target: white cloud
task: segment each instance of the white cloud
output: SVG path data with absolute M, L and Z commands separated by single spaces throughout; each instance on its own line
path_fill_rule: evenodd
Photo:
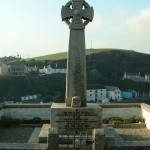
M 139 15 L 132 17 L 128 20 L 128 25 L 132 32 L 133 31 L 139 33 L 139 32 L 143 33 L 147 33 L 149 32 L 150 34 L 150 8 L 146 9 L 141 10 L 140 14 L 139 12 Z
M 88 27 L 94 29 L 99 29 L 104 27 L 104 20 L 103 16 L 102 16 L 99 14 L 94 14 L 94 18 L 91 24 L 90 22 Z

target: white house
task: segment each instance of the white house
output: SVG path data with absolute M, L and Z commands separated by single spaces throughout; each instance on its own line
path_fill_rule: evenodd
M 37 67 L 35 66 L 26 66 L 26 73 L 35 72 L 37 71 Z
M 88 89 L 86 93 L 87 95 L 87 102 L 90 101 L 90 102 L 93 101 L 94 102 L 101 101 L 106 98 L 106 91 L 105 87 L 97 88 L 99 87 L 95 88 L 97 87 L 88 87 Z
M 38 95 L 29 95 L 21 97 L 22 102 L 23 101 L 34 100 L 38 99 L 41 95 L 37 94 Z
M 45 67 L 43 69 L 39 69 L 39 73 L 42 74 L 50 74 L 63 73 L 63 74 L 66 73 L 66 69 L 53 68 L 49 65 L 48 67 L 43 66 Z
M 113 100 L 120 100 L 121 98 L 121 92 L 119 88 L 114 86 L 105 86 L 106 90 L 106 97 Z
M 0 63 L 0 76 L 3 76 L 8 75 L 9 72 L 8 67 L 5 63 L 1 62 Z

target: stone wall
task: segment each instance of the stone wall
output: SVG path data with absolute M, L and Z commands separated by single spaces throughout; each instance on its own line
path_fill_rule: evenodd
M 102 114 L 103 118 L 103 119 L 111 117 L 120 117 L 126 119 L 132 118 L 134 116 L 142 116 L 142 114 L 141 107 L 139 103 L 135 104 L 128 104 L 124 103 L 126 104 L 101 104 L 102 109 L 103 107 L 103 113 L 102 111 L 103 115 Z
M 0 104 L 0 119 L 3 113 L 3 106 L 4 105 Z
M 149 128 L 150 130 L 150 105 L 144 104 L 145 103 L 141 104 L 141 106 L 143 118 L 145 118 L 145 122 L 148 130 Z
M 43 120 L 50 120 L 50 105 L 35 105 L 37 104 L 33 105 L 17 105 L 13 104 L 15 105 L 11 104 L 13 105 L 4 105 L 3 109 L 1 111 L 0 109 L 0 113 L 1 115 L 10 116 L 14 118 L 18 118 L 27 120 L 32 119 L 35 117 L 39 117 Z
M 35 117 L 39 117 L 44 120 L 49 120 L 50 118 L 50 109 L 51 105 L 49 104 L 23 104 L 25 105 L 9 104 L 11 105 L 6 104 L 6 105 L 0 107 L 0 117 L 3 115 L 8 115 L 16 118 L 25 119 L 31 119 Z M 103 109 L 103 118 L 106 118 L 115 116 L 123 118 L 130 118 L 134 116 L 142 116 L 144 115 L 144 118 L 147 118 L 146 120 L 148 121 L 148 117 L 145 116 L 150 116 L 150 112 L 145 111 L 142 109 L 141 111 L 141 106 L 140 104 L 100 104 Z M 144 104 L 142 105 L 143 107 L 144 105 Z M 148 106 L 150 107 L 149 104 Z M 143 112 L 143 115 L 142 114 Z

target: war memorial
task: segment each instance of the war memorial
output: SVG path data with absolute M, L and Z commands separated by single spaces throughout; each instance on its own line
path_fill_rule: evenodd
M 125 125 L 129 127 L 128 128 L 140 130 L 144 129 L 148 132 L 150 129 L 150 106 L 146 104 L 135 103 L 131 104 L 110 104 L 88 103 L 86 101 L 86 69 L 85 34 L 85 27 L 93 20 L 94 16 L 94 9 L 84 0 L 70 0 L 66 5 L 62 7 L 61 12 L 61 16 L 62 20 L 66 23 L 69 29 L 70 33 L 68 51 L 67 67 L 66 82 L 66 90 L 65 103 L 52 103 L 51 105 L 47 104 L 24 104 L 0 105 L 0 118 L 5 115 L 6 116 L 10 116 L 14 118 L 24 119 L 29 120 L 35 117 L 39 117 L 43 120 L 51 121 L 47 124 L 43 124 L 39 127 L 35 127 L 35 128 L 29 139 L 27 143 L 0 143 L 0 150 L 140 150 L 150 150 L 150 137 L 149 140 L 143 140 L 139 141 L 133 140 L 125 140 L 115 131 L 113 127 L 103 124 L 102 121 L 110 117 L 120 117 L 126 119 L 130 118 L 134 116 L 140 116 L 145 119 L 145 123 L 140 123 L 133 125 Z
M 85 28 L 88 23 L 92 21 L 94 16 L 94 12 L 93 7 L 90 7 L 88 3 L 83 0 L 73 0 L 68 2 L 65 6 L 63 6 L 61 11 L 62 21 L 66 22 L 70 30 L 69 46 L 68 53 L 67 65 L 66 86 L 66 98 L 64 104 L 53 103 L 51 107 L 51 125 L 50 134 L 56 130 L 57 130 L 59 134 L 63 134 L 70 135 L 74 136 L 82 134 L 88 134 L 88 133 L 92 135 L 92 132 L 95 128 L 95 133 L 101 127 L 102 123 L 102 108 L 97 104 L 87 104 L 86 101 L 86 65 L 85 42 Z M 78 138 L 79 142 L 82 142 L 79 140 Z

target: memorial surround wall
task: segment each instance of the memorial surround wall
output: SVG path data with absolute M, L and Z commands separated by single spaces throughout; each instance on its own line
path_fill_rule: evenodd
M 11 116 L 15 118 L 26 119 L 31 119 L 35 117 L 39 117 L 43 120 L 50 120 L 50 114 L 51 104 L 26 104 L 22 105 L 14 104 L 8 105 L 10 104 L 5 104 L 7 105 L 2 105 L 0 108 L 0 117 L 4 115 L 9 116 Z M 137 115 L 140 116 L 144 117 L 147 121 L 147 123 L 150 115 L 150 106 L 146 104 L 139 104 L 141 103 L 136 104 L 132 103 L 134 104 L 100 104 L 103 110 L 102 117 L 104 119 L 113 116 L 117 116 L 123 118 L 130 118 Z

